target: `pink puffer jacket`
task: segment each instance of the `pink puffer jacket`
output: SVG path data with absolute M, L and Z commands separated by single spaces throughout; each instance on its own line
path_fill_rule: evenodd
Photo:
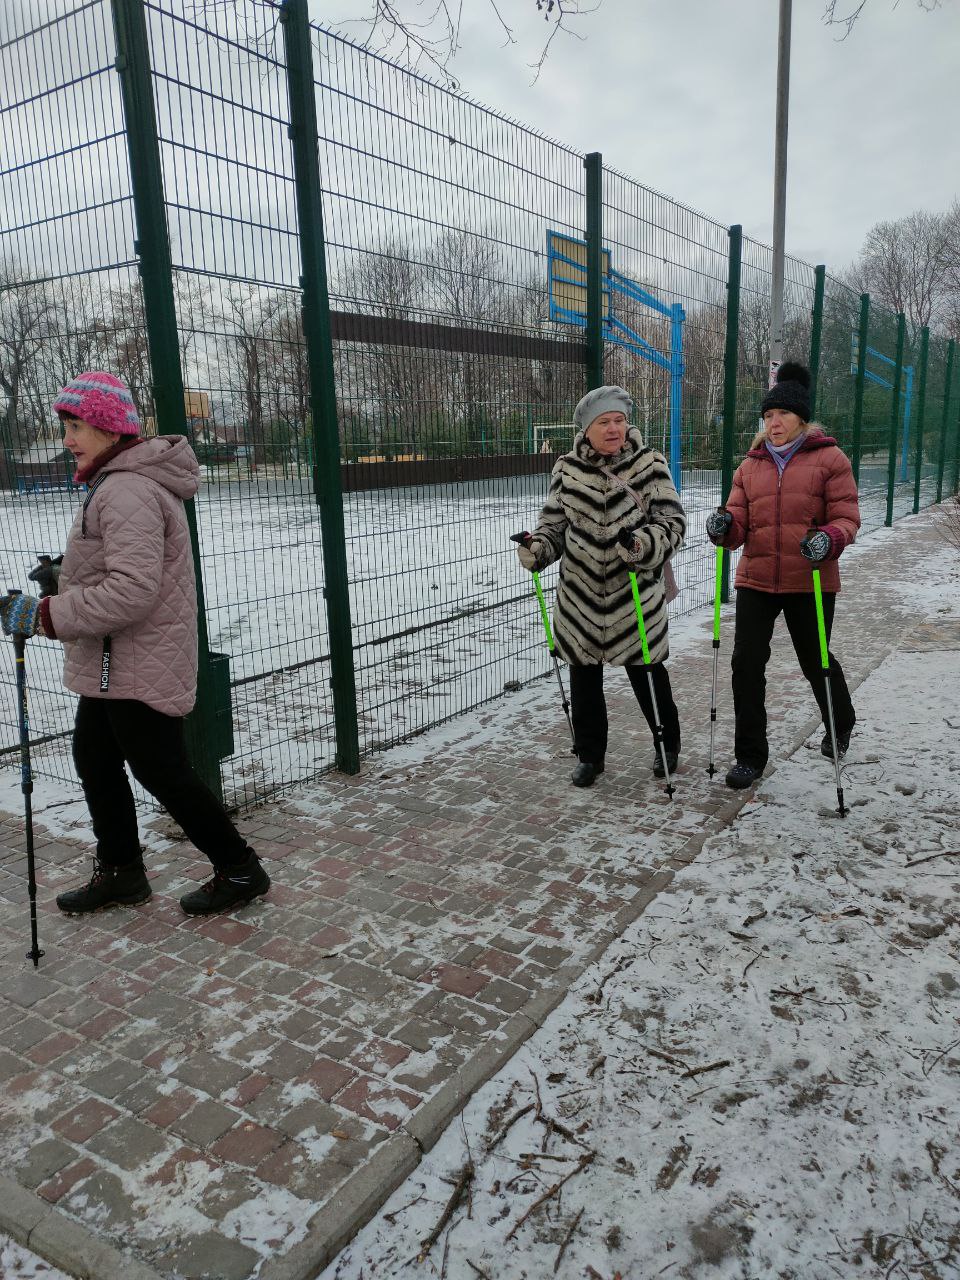
M 199 464 L 185 436 L 164 436 L 142 440 L 110 458 L 93 477 L 84 510 L 79 511 L 67 540 L 57 595 L 45 599 L 44 628 L 64 644 L 64 683 L 71 691 L 85 696 L 138 700 L 170 716 L 184 716 L 195 702 L 197 662 L 197 603 L 194 571 L 184 500 L 195 495 L 199 486 Z
M 860 526 L 858 493 L 850 462 L 834 440 L 816 426 L 810 426 L 805 439 L 780 475 L 776 464 L 763 444 L 749 451 L 734 476 L 727 507 L 734 521 L 722 545 L 731 549 L 744 548 L 736 573 L 735 586 L 776 593 L 813 592 L 812 568 L 819 566 L 823 591 L 840 591 L 840 576 L 836 558 L 814 565 L 802 556 L 799 544 L 812 526 L 832 525 L 842 536 L 844 546 L 852 543 Z

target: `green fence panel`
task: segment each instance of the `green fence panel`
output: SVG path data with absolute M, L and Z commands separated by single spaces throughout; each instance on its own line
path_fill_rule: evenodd
M 535 522 L 556 456 L 571 447 L 573 410 L 592 377 L 624 384 L 635 399 L 637 424 L 673 464 L 690 521 L 686 545 L 674 563 L 681 591 L 674 614 L 707 604 L 714 589 L 714 559 L 702 526 L 756 432 L 768 366 L 772 250 L 743 237 L 733 276 L 730 229 L 592 160 L 590 206 L 584 155 L 314 25 L 310 31 L 333 371 L 311 381 L 335 392 L 336 442 L 314 422 L 289 90 L 275 5 L 135 0 L 146 21 L 184 408 L 205 481 L 195 505 L 214 691 L 213 729 L 226 799 L 244 807 L 345 763 L 334 709 L 327 542 L 315 499 L 314 475 L 339 465 L 341 544 L 340 649 L 352 648 L 357 756 L 389 746 L 549 673 L 538 617 L 508 535 Z M 23 338 L 14 391 L 0 411 L 0 557 L 7 582 L 21 585 L 37 551 L 58 553 L 79 501 L 48 406 L 59 386 L 82 367 L 110 367 L 129 383 L 148 431 L 158 428 L 148 336 L 157 306 L 141 289 L 116 45 L 108 0 L 92 0 L 44 23 L 16 4 L 0 7 L 0 332 Z M 949 373 L 950 344 L 929 335 L 924 415 L 892 413 L 891 388 L 871 379 L 896 355 L 896 318 L 876 304 L 861 334 L 861 297 L 823 270 L 786 260 L 784 357 L 815 361 L 817 418 L 850 452 L 859 475 L 866 528 L 882 523 L 890 492 L 893 518 L 956 484 L 960 368 Z M 68 753 L 73 700 L 60 686 L 60 647 L 40 640 L 30 647 L 37 771 L 76 785 Z M 585 252 L 595 225 L 608 281 L 601 291 L 602 350 L 589 368 Z M 0 760 L 15 764 L 18 737 L 11 685 L 0 709 Z M 904 375 L 920 358 L 905 334 Z

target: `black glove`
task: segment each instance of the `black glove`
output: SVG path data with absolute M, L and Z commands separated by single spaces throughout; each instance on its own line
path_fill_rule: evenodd
M 620 529 L 617 534 L 617 540 L 621 547 L 629 551 L 634 551 L 636 544 L 636 535 L 643 526 L 639 525 L 631 529 Z
M 28 580 L 38 584 L 40 598 L 58 594 L 58 583 L 63 559 L 62 555 L 52 559 L 49 555 L 38 553 L 38 564 L 28 575 Z
M 802 555 L 811 562 L 818 563 L 823 561 L 830 555 L 832 547 L 832 541 L 829 533 L 824 530 L 810 531 L 800 542 L 800 550 Z
M 708 538 L 713 542 L 720 542 L 725 538 L 733 523 L 733 517 L 731 513 L 719 508 L 711 513 L 706 522 L 706 530 Z

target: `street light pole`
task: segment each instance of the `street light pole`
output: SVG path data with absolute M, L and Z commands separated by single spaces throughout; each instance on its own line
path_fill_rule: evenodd
M 791 25 L 792 0 L 780 0 L 776 111 L 772 283 L 769 385 L 773 385 L 783 357 L 785 222 Z

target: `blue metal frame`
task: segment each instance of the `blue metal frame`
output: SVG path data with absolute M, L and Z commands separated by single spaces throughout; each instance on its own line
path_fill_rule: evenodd
M 904 367 L 905 383 L 901 395 L 903 402 L 903 441 L 900 474 L 901 483 L 908 480 L 908 461 L 914 370 L 913 365 Z M 873 373 L 868 369 L 864 369 L 864 376 L 866 380 L 888 389 L 893 389 L 893 382 Z M 872 356 L 888 365 L 895 366 L 896 360 L 868 346 L 866 350 L 867 357 Z M 852 334 L 852 350 L 851 373 L 856 375 L 858 362 L 858 335 Z
M 603 254 L 606 268 L 602 282 L 603 310 L 603 335 L 606 340 L 624 347 L 670 374 L 670 405 L 669 412 L 670 434 L 669 466 L 678 493 L 681 487 L 682 392 L 684 368 L 683 357 L 683 328 L 685 313 L 680 303 L 666 305 L 648 291 L 612 268 L 610 250 L 605 248 Z M 613 298 L 615 294 L 625 296 L 668 318 L 671 323 L 669 356 L 665 356 L 614 315 Z M 586 326 L 586 313 L 557 305 L 554 300 L 554 285 L 556 281 L 576 284 L 578 280 L 557 273 L 557 263 L 582 276 L 584 291 L 586 286 L 586 267 L 555 248 L 554 238 L 562 233 L 547 232 L 548 289 L 549 317 L 551 321 Z M 585 246 L 586 242 L 564 235 L 563 239 Z

